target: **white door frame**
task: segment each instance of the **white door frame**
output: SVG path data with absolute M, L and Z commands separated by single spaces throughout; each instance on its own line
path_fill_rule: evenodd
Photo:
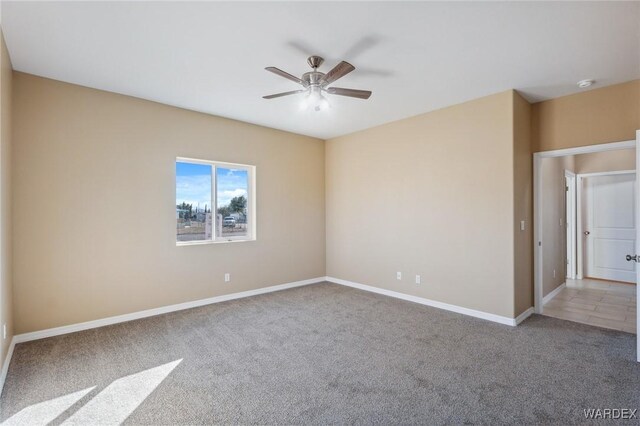
M 638 195 L 638 188 L 640 187 L 636 181 L 636 253 L 628 253 L 632 255 L 634 254 L 637 256 L 640 252 L 640 198 Z M 640 305 L 636 304 L 636 361 L 640 362 L 640 340 L 638 337 L 638 331 L 640 331 Z M 636 130 L 636 172 L 640 172 L 640 130 Z M 636 287 L 640 284 L 640 269 L 636 264 L 636 276 L 637 280 Z M 640 173 L 636 173 L 636 178 L 637 180 Z M 636 299 L 638 297 L 636 291 Z
M 577 210 L 577 221 L 576 226 L 578 230 L 582 230 L 583 216 L 582 202 L 583 194 L 583 186 L 582 179 L 588 177 L 627 174 L 635 174 L 636 170 L 623 170 L 619 171 L 599 172 L 576 174 L 577 198 L 576 202 Z M 577 245 L 577 279 L 583 279 L 584 275 L 584 265 L 583 240 L 581 236 L 581 231 L 577 237 L 579 242 Z
M 543 158 L 549 158 L 590 153 L 636 148 L 636 140 L 630 140 L 628 141 L 616 142 L 587 146 L 549 151 L 538 152 L 533 154 L 534 167 L 534 308 L 536 313 L 541 314 L 543 311 L 543 298 L 542 277 L 543 267 L 542 256 L 543 252 L 542 229 L 542 199 L 540 191 L 542 186 L 541 181 L 541 166 Z M 640 150 L 635 153 L 638 155 Z
M 566 278 L 572 279 L 576 278 L 577 265 L 576 250 L 577 237 L 576 210 L 577 203 L 576 198 L 576 174 L 568 170 L 564 171 L 566 182 L 568 179 L 567 192 L 565 199 L 569 199 L 565 206 L 566 210 L 566 230 L 568 231 L 567 242 L 566 240 L 567 247 L 566 251 L 567 255 L 567 271 Z

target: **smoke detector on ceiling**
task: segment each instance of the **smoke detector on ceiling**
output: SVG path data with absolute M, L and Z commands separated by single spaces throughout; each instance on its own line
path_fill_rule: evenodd
M 595 82 L 595 80 L 591 79 L 586 79 L 579 81 L 577 84 L 579 88 L 586 88 L 592 86 Z

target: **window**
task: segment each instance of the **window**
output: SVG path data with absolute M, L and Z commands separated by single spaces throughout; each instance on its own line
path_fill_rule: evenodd
M 245 240 L 255 240 L 255 216 L 254 183 L 255 167 L 251 166 L 192 159 L 176 158 L 176 240 L 178 245 Z

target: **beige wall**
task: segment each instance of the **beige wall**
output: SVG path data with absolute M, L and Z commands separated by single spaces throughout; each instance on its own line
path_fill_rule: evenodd
M 513 91 L 513 137 L 514 155 L 513 172 L 514 184 L 513 188 L 514 192 L 514 293 L 514 310 L 515 317 L 533 306 L 533 181 L 531 139 L 531 105 L 517 93 Z M 525 229 L 521 230 L 521 221 L 525 222 Z
M 558 98 L 534 104 L 532 110 L 532 133 L 534 152 L 560 149 L 635 139 L 635 133 L 640 127 L 640 79 L 629 82 L 605 87 Z
M 4 362 L 14 330 L 12 309 L 13 305 L 12 281 L 11 210 L 11 155 L 12 87 L 12 69 L 10 60 L 1 30 L 0 31 L 0 322 L 0 339 L 2 339 L 2 325 L 6 324 L 7 330 L 7 338 L 2 340 L 0 362 L 0 366 Z
M 614 171 L 627 170 L 635 170 L 636 160 L 635 149 L 627 149 L 594 153 L 575 155 L 575 173 L 588 173 Z
M 252 289 L 325 276 L 324 142 L 319 140 L 123 96 L 15 72 L 14 77 L 14 302 L 16 334 Z M 177 247 L 175 241 L 175 156 L 251 164 L 257 166 L 257 241 Z M 223 283 L 223 274 L 231 273 L 231 283 Z
M 327 275 L 508 317 L 514 316 L 514 208 L 513 91 L 502 93 L 330 140 L 326 143 L 327 244 Z M 423 284 L 415 285 L 415 274 L 421 274 Z M 396 271 L 403 271 L 403 281 L 396 281 Z
M 542 205 L 542 219 L 543 225 L 542 240 L 544 245 L 543 256 L 543 271 L 542 275 L 543 291 L 543 297 L 566 281 L 566 211 L 565 170 L 572 171 L 576 170 L 574 156 L 564 156 L 566 157 L 541 158 L 541 186 L 540 201 Z M 554 278 L 554 269 L 556 273 Z

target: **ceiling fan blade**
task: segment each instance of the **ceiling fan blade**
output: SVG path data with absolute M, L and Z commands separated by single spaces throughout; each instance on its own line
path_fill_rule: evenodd
M 326 85 L 330 84 L 335 81 L 354 70 L 356 68 L 347 62 L 342 61 L 321 78 L 321 84 Z
M 306 87 L 305 82 L 299 78 L 292 75 L 275 67 L 266 67 L 265 70 L 269 71 L 275 74 L 295 82 L 300 84 Z
M 285 96 L 286 96 L 300 93 L 308 91 L 305 89 L 299 89 L 301 90 L 297 90 L 286 92 L 275 94 L 264 96 L 262 97 L 265 99 L 272 99 Z
M 330 88 L 326 89 L 329 94 L 334 94 L 336 95 L 352 97 L 362 99 L 367 99 L 371 96 L 372 92 L 370 91 L 352 89 L 335 87 Z

